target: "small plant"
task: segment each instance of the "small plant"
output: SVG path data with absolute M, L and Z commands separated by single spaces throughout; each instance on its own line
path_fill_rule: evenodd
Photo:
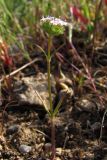
M 4 41 L 3 40 L 1 36 L 0 38 L 0 60 L 1 70 L 2 70 L 5 81 L 6 88 L 8 88 L 8 90 L 11 90 L 11 80 L 10 75 L 9 78 L 6 78 L 6 71 L 4 70 L 7 70 L 9 72 L 9 76 L 12 69 L 13 65 L 13 61 L 11 56 L 9 56 L 8 47 L 7 43 Z
M 43 18 L 41 20 L 41 24 L 45 32 L 48 33 L 48 53 L 46 54 L 45 50 L 44 53 L 46 57 L 47 63 L 47 67 L 48 79 L 47 77 L 48 85 L 49 101 L 49 107 L 45 106 L 46 110 L 48 113 L 50 117 L 51 123 L 51 137 L 52 149 L 51 160 L 55 160 L 55 151 L 56 153 L 55 148 L 55 123 L 54 121 L 56 116 L 63 101 L 64 96 L 61 100 L 60 100 L 54 110 L 52 102 L 51 87 L 51 55 L 52 57 L 51 52 L 51 48 L 52 40 L 53 36 L 57 36 L 63 34 L 65 29 L 64 26 L 68 26 L 69 25 L 68 23 L 57 18 L 51 17 L 47 16 L 49 17 Z
M 5 41 L 2 40 L 2 38 L 0 38 L 0 60 L 2 61 L 3 65 L 9 68 L 11 68 L 11 67 L 13 64 L 12 57 L 9 56 L 8 50 L 8 46 Z

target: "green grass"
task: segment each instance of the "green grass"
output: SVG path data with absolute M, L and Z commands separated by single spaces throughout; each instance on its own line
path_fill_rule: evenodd
M 93 19 L 94 15 L 93 16 L 95 9 L 95 2 L 94 4 L 93 0 L 87 1 L 89 0 L 56 0 L 52 1 L 48 0 L 0 0 L 0 35 L 10 46 L 15 43 L 20 47 L 22 47 L 22 45 L 18 39 L 19 36 L 25 37 L 35 35 L 36 37 L 36 31 L 37 33 L 40 28 L 39 25 L 40 18 L 43 16 L 51 15 L 52 16 L 58 17 L 62 17 L 65 19 L 70 20 L 70 18 L 69 5 L 73 4 L 76 6 L 81 8 L 83 13 L 87 18 L 92 19 Z

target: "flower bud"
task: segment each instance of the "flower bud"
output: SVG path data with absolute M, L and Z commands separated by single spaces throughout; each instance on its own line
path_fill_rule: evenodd
M 63 21 L 60 19 L 53 17 L 47 16 L 49 17 L 44 18 L 44 16 L 41 20 L 41 24 L 45 32 L 46 32 L 50 35 L 53 36 L 57 36 L 63 34 L 65 29 L 64 26 L 68 26 L 68 23 L 64 21 Z

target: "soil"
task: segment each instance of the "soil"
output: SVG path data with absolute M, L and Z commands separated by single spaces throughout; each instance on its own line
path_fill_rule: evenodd
M 67 94 L 66 95 L 58 114 L 55 119 L 56 147 L 56 160 L 107 160 L 107 122 L 106 115 L 104 122 L 101 136 L 101 127 L 103 115 L 106 110 L 107 103 L 106 99 L 107 83 L 107 75 L 106 71 L 107 65 L 107 59 L 106 52 L 107 47 L 106 40 L 103 41 L 106 43 L 101 43 L 99 42 L 94 51 L 95 56 L 91 60 L 92 46 L 89 44 L 85 44 L 83 37 L 78 38 L 74 39 L 74 44 L 83 60 L 85 64 L 89 64 L 90 71 L 94 79 L 97 90 L 97 92 L 94 91 L 91 82 L 85 78 L 76 70 L 71 66 L 71 62 L 73 64 L 78 68 L 85 74 L 85 71 L 81 63 L 78 59 L 73 53 L 68 44 L 64 46 L 58 51 L 57 55 L 52 57 L 52 71 L 51 75 L 52 85 L 52 93 L 54 108 L 63 94 Z M 4 83 L 3 92 L 4 98 L 1 102 L 0 121 L 0 160 L 50 160 L 51 133 L 50 119 L 45 109 L 36 92 L 37 91 L 47 105 L 47 107 L 49 103 L 48 99 L 47 84 L 46 61 L 41 54 L 41 59 L 41 61 L 35 63 L 35 68 L 34 65 L 26 68 L 10 79 L 13 83 L 12 90 L 8 88 L 7 91 Z M 38 53 L 33 53 L 31 57 L 36 57 L 40 56 Z M 61 43 L 61 37 L 57 38 L 54 43 L 61 45 L 57 43 L 58 39 Z M 63 75 L 58 76 L 59 71 L 62 71 Z M 65 89 L 66 88 L 70 89 L 68 93 L 66 93 Z M 60 52 L 64 58 L 64 59 L 60 56 Z M 16 66 L 18 66 L 17 61 L 16 62 Z

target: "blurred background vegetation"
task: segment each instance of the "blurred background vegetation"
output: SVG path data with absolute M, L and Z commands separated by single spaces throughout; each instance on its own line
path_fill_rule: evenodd
M 60 17 L 69 21 L 72 21 L 72 17 L 70 13 L 70 6 L 73 5 L 80 8 L 85 17 L 89 19 L 91 21 L 93 21 L 95 16 L 96 7 L 100 1 L 90 0 L 52 0 L 54 1 L 48 0 L 0 0 L 0 36 L 1 36 L 3 40 L 5 40 L 8 45 L 16 44 L 23 49 L 24 49 L 23 42 L 24 42 L 23 39 L 29 37 L 36 36 L 36 33 L 40 32 L 39 22 L 42 16 L 46 16 L 49 15 L 57 17 Z
M 39 24 L 37 24 L 41 17 L 47 15 L 59 16 L 63 16 L 65 13 L 66 7 L 65 3 L 61 0 L 57 1 L 57 0 L 52 1 L 48 0 L 0 0 L 0 34 L 3 39 L 10 44 L 16 41 L 17 41 L 17 36 L 20 34 L 24 36 L 27 35 L 27 36 L 30 35 L 30 36 L 36 32 L 38 28 L 37 25 Z

